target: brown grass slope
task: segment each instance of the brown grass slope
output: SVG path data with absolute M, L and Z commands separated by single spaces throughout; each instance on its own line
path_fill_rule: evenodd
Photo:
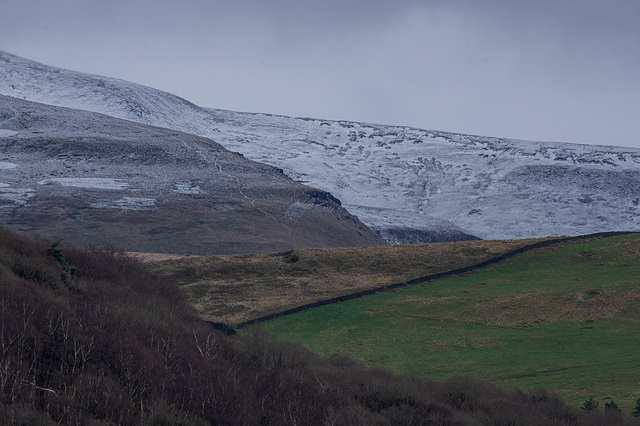
M 149 268 L 180 283 L 183 287 L 191 304 L 195 307 L 201 317 L 211 321 L 235 325 L 249 320 L 307 304 L 366 290 L 477 264 L 516 249 L 545 239 L 524 240 L 475 241 L 354 248 L 318 249 L 298 250 L 269 254 L 230 256 L 215 256 L 175 259 L 149 263 Z

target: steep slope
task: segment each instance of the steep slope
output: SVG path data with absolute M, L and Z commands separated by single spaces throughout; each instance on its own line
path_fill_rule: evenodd
M 251 159 L 279 167 L 290 177 L 334 194 L 348 210 L 391 242 L 413 242 L 469 238 L 471 234 L 486 239 L 537 237 L 551 235 L 573 235 L 612 230 L 636 230 L 640 228 L 640 149 L 560 143 L 530 142 L 465 135 L 403 127 L 243 113 L 201 108 L 173 95 L 123 81 L 53 68 L 0 52 L 0 93 L 52 104 L 76 107 L 210 137 L 227 148 L 242 153 Z
M 340 206 L 337 200 L 325 192 L 296 183 L 276 168 L 248 160 L 208 139 L 167 129 L 152 127 L 99 114 L 35 103 L 0 95 L 0 220 L 10 228 L 30 234 L 80 245 L 110 243 L 128 250 L 200 254 L 266 252 L 305 247 L 357 246 L 383 244 L 383 240 Z

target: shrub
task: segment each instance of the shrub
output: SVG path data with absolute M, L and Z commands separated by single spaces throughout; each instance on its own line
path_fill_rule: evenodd
M 599 403 L 592 397 L 590 397 L 590 398 L 586 400 L 581 408 L 584 412 L 588 412 L 597 411 Z
M 64 271 L 73 275 L 77 273 L 77 269 L 74 265 L 69 264 L 62 250 L 59 246 L 60 242 L 58 241 L 53 244 L 49 247 L 48 252 L 50 253 L 62 264 Z
M 610 402 L 605 403 L 605 413 L 608 414 L 618 414 L 622 413 L 615 401 L 611 400 Z

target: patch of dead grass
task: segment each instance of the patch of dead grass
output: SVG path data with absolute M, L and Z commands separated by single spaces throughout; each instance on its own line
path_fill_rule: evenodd
M 192 304 L 204 319 L 235 325 L 248 320 L 310 303 L 409 280 L 424 276 L 456 269 L 476 264 L 543 239 L 477 241 L 354 248 L 307 249 L 268 254 L 165 258 L 142 256 L 154 272 L 173 278 L 183 286 Z
M 199 256 L 175 254 L 160 253 L 138 252 L 126 252 L 127 255 L 139 260 L 144 263 L 157 262 L 168 260 L 174 260 L 187 258 L 192 257 L 199 257 Z
M 540 291 L 521 293 L 515 295 L 490 299 L 485 299 L 469 305 L 463 309 L 463 316 L 458 312 L 450 312 L 451 318 L 463 318 L 467 321 L 477 321 L 489 324 L 503 326 L 529 326 L 535 324 L 541 324 L 551 323 L 563 320 L 575 322 L 610 318 L 628 309 L 632 306 L 640 304 L 640 289 L 628 291 L 603 290 L 585 297 L 585 292 L 580 291 L 559 298 L 551 294 Z

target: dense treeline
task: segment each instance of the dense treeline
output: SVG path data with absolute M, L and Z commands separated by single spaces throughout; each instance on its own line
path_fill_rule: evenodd
M 386 371 L 366 368 L 342 356 L 323 359 L 296 344 L 280 341 L 258 329 L 229 338 L 196 317 L 182 299 L 178 286 L 150 274 L 141 264 L 116 250 L 78 249 L 30 240 L 0 228 L 0 424 L 61 424 L 84 425 L 116 424 L 179 425 L 235 424 L 258 425 L 517 425 L 636 424 L 633 417 L 626 417 L 615 410 L 583 412 L 565 404 L 559 396 L 544 390 L 506 392 L 487 382 L 469 377 L 454 377 L 440 384 L 424 378 L 394 375 Z

